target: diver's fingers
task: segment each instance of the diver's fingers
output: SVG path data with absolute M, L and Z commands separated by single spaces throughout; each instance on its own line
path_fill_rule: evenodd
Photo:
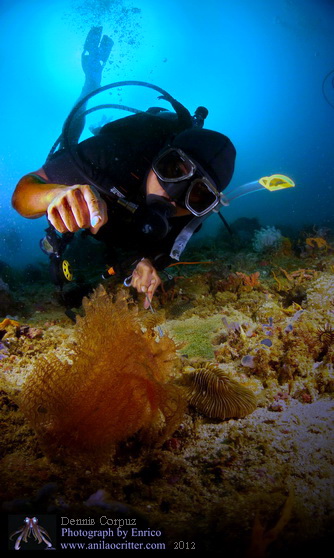
M 47 209 L 47 216 L 49 220 L 59 232 L 74 232 L 82 228 L 89 228 L 94 235 L 106 223 L 108 219 L 106 202 L 100 198 L 99 194 L 88 185 L 75 185 L 62 190 L 52 201 Z
M 108 220 L 107 204 L 106 203 L 102 198 L 99 198 L 98 202 L 99 208 L 99 215 L 100 215 L 95 226 L 91 226 L 89 230 L 93 233 L 91 234 L 96 234 L 99 230 Z
M 157 273 L 155 272 L 152 276 L 149 286 L 147 290 L 147 294 L 150 300 L 151 301 L 156 290 L 161 283 L 161 280 Z
M 154 269 L 155 273 L 152 276 L 151 280 L 146 293 L 146 298 L 144 302 L 144 308 L 148 308 L 149 307 L 154 295 L 156 290 L 161 283 L 161 279 Z
M 92 187 L 84 184 L 81 188 L 81 192 L 87 205 L 89 211 L 90 217 L 90 222 L 91 228 L 95 230 L 102 220 L 103 215 L 101 214 L 101 210 L 100 197 L 98 193 Z
M 147 292 L 147 290 L 150 284 L 153 267 L 149 261 L 145 259 L 145 260 L 140 261 L 137 265 L 135 270 L 138 274 L 138 283 L 141 288 L 142 292 Z
M 144 303 L 144 308 L 148 308 L 155 292 L 157 288 L 161 283 L 161 280 L 157 272 L 151 263 L 148 259 L 142 259 L 137 265 L 132 275 L 131 285 L 140 293 L 145 293 L 146 295 Z
M 72 212 L 72 208 L 66 195 L 57 206 L 58 211 L 61 218 L 66 228 L 70 232 L 75 232 L 80 228 L 76 221 L 74 216 Z
M 77 224 L 78 228 L 88 228 L 90 225 L 90 214 L 82 193 L 80 187 L 79 188 L 75 188 L 69 191 L 67 195 L 67 199 L 72 212 L 74 218 Z
M 61 233 L 65 233 L 69 231 L 68 230 L 64 224 L 61 217 L 60 216 L 57 208 L 55 207 L 50 210 L 50 212 L 48 209 L 47 216 L 47 217 L 49 221 L 57 231 Z
M 81 228 L 90 228 L 91 233 L 96 234 L 101 227 L 106 223 L 108 219 L 107 206 L 106 202 L 102 199 L 97 191 L 93 187 L 86 185 L 74 185 L 68 194 L 68 197 L 73 214 L 80 229 Z
M 85 203 L 82 196 L 81 209 L 81 218 L 78 217 L 77 212 L 73 213 L 72 208 L 74 204 L 74 199 L 77 199 L 78 194 L 77 191 L 78 189 L 75 185 L 61 190 L 54 198 L 47 208 L 47 216 L 49 220 L 58 231 L 63 233 L 66 232 L 74 232 L 83 226 L 85 226 L 85 213 L 86 213 L 87 226 L 89 226 L 89 214 L 88 209 L 85 210 Z
M 159 277 L 156 279 L 153 277 L 150 282 L 150 284 L 148 288 L 144 291 L 145 293 L 144 308 L 147 309 L 150 307 L 152 300 L 156 290 L 161 283 L 161 279 Z
M 137 289 L 138 292 L 147 292 L 150 282 L 151 276 L 151 272 L 153 268 L 149 261 L 145 259 L 140 261 L 137 265 L 132 274 L 131 286 Z

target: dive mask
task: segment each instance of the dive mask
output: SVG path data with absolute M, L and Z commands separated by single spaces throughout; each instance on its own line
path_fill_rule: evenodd
M 172 147 L 166 150 L 157 157 L 153 163 L 152 168 L 156 175 L 159 183 L 169 196 L 174 201 L 186 208 L 194 215 L 199 217 L 207 214 L 221 203 L 221 194 L 197 162 L 195 162 L 184 153 L 181 149 Z

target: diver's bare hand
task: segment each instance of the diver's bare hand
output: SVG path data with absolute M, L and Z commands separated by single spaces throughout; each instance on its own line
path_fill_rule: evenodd
M 144 258 L 137 265 L 132 274 L 131 286 L 132 286 L 136 289 L 138 293 L 145 293 L 146 295 L 144 303 L 144 307 L 145 309 L 149 308 L 151 302 L 157 287 L 161 284 L 161 280 L 156 270 L 148 259 Z
M 59 191 L 47 208 L 47 217 L 51 224 L 61 233 L 74 232 L 82 228 L 89 228 L 92 233 L 96 234 L 101 227 L 106 223 L 108 219 L 106 203 L 92 186 L 86 185 L 73 185 Z

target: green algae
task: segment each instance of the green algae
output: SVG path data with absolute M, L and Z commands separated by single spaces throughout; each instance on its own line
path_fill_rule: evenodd
M 189 358 L 195 357 L 209 359 L 214 358 L 214 353 L 213 340 L 218 329 L 222 327 L 222 318 L 220 314 L 208 317 L 204 317 L 200 319 L 196 316 L 182 320 L 176 320 L 168 322 L 168 328 L 173 339 L 178 343 L 185 343 L 182 347 L 182 352 L 187 354 Z

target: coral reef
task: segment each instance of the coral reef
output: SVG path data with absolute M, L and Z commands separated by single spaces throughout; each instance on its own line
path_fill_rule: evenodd
M 97 290 L 94 296 L 84 302 L 86 316 L 80 319 L 75 331 L 75 340 L 66 362 L 55 356 L 40 360 L 24 385 L 19 400 L 20 407 L 37 433 L 48 453 L 58 453 L 61 446 L 69 454 L 81 451 L 106 452 L 117 442 L 131 436 L 141 430 L 145 430 L 151 438 L 165 436 L 175 428 L 182 415 L 183 406 L 180 389 L 168 383 L 172 375 L 175 356 L 175 347 L 173 341 L 165 336 L 157 342 L 151 332 L 142 333 L 134 311 L 130 309 L 124 296 L 120 293 L 115 303 L 102 288 Z
M 226 280 L 221 280 L 217 282 L 216 287 L 219 291 L 229 291 L 237 293 L 244 292 L 250 292 L 255 288 L 260 287 L 260 282 L 259 278 L 260 276 L 260 272 L 256 272 L 249 275 L 242 272 L 237 271 L 229 275 Z
M 281 231 L 273 227 L 267 226 L 269 227 L 264 227 L 259 230 L 255 231 L 252 242 L 253 250 L 259 253 L 267 253 L 276 250 L 280 245 L 283 239 Z
M 238 250 L 226 234 L 187 253 L 186 262 L 215 261 L 211 264 L 174 266 L 167 271 L 175 278 L 153 299 L 154 315 L 142 309 L 140 296 L 128 304 L 121 295 L 115 302 L 104 292 L 85 302 L 86 316 L 75 326 L 35 291 L 34 314 L 17 317 L 18 325 L 5 321 L 0 348 L 2 448 L 0 468 L 4 509 L 13 512 L 66 510 L 67 516 L 87 517 L 104 514 L 141 516 L 149 526 L 165 532 L 168 549 L 173 549 L 173 541 L 193 541 L 198 551 L 237 558 L 244 556 L 277 556 L 292 549 L 294 556 L 306 555 L 310 548 L 321 554 L 332 534 L 334 512 L 332 490 L 334 479 L 333 435 L 334 351 L 334 273 L 333 237 L 326 235 L 327 244 L 311 241 L 307 250 L 305 238 L 323 238 L 323 232 L 311 229 L 298 235 L 292 232 L 275 249 L 258 253 L 242 246 Z M 33 496 L 51 484 L 57 485 L 47 503 Z M 150 442 L 157 439 L 163 443 L 144 446 L 143 438 Z M 63 444 L 61 456 L 70 454 L 71 459 L 56 459 Z M 34 336 L 35 328 L 43 334 Z
M 14 298 L 9 286 L 0 276 L 0 307 L 1 315 L 4 316 L 9 313 L 14 312 L 18 309 L 18 305 Z
M 306 249 L 316 250 L 320 250 L 324 249 L 326 252 L 331 249 L 331 248 L 326 239 L 322 237 L 308 237 L 305 242 L 306 246 Z
M 333 319 L 334 315 L 334 277 L 333 273 L 323 273 L 311 283 L 307 291 L 307 307 L 325 318 L 329 318 Z

